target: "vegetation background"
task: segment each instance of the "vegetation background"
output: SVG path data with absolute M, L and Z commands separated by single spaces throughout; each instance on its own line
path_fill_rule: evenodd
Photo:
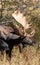
M 13 16 L 12 18 L 12 13 L 16 10 L 18 9 L 19 10 L 26 16 L 27 21 L 31 22 L 33 27 L 36 31 L 34 38 L 34 39 L 36 42 L 37 43 L 33 46 L 31 46 L 27 45 L 23 50 L 22 53 L 20 53 L 18 47 L 14 47 L 14 49 L 12 51 L 11 62 L 10 60 L 7 56 L 6 58 L 6 54 L 5 51 L 3 56 L 0 51 L 0 65 L 40 65 L 40 0 L 0 0 L 0 25 L 1 23 L 5 24 L 9 22 L 14 21 Z

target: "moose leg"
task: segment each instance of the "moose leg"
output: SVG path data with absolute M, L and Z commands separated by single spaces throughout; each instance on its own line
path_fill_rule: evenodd
M 4 41 L 0 39 L 0 50 L 1 50 L 5 51 L 3 50 L 8 51 L 9 49 L 9 48 L 8 44 Z
M 21 42 L 19 45 L 19 50 L 21 54 L 23 47 L 23 46 Z
M 7 54 L 10 59 L 11 59 L 11 51 L 10 50 L 5 52 L 7 53 Z

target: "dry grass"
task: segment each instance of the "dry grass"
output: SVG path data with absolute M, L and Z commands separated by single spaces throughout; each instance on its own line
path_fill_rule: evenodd
M 37 51 L 35 47 L 32 47 L 32 46 L 27 46 L 26 48 L 23 49 L 22 53 L 19 53 L 19 50 L 18 47 L 16 47 L 12 50 L 12 57 L 11 57 L 11 62 L 10 59 L 8 57 L 6 57 L 6 53 L 4 52 L 4 55 L 3 55 L 0 53 L 0 65 L 40 65 L 40 50 L 38 51 L 38 50 Z M 38 25 L 38 23 L 37 22 L 40 22 L 40 12 L 39 11 L 40 11 L 40 8 L 32 8 L 32 6 L 35 6 L 36 7 L 36 5 L 38 5 L 40 2 L 38 3 L 38 0 L 37 0 L 37 3 L 36 0 L 18 0 L 19 2 L 17 3 L 17 2 L 14 2 L 17 3 L 17 4 L 15 4 L 10 7 L 14 7 L 13 9 L 15 10 L 15 8 L 17 8 L 20 9 L 20 11 L 23 11 L 24 13 L 26 12 L 26 15 L 27 17 L 30 17 L 30 18 L 27 19 L 29 21 L 31 19 L 31 23 L 33 21 L 34 25 L 33 26 L 35 29 L 38 29 L 37 31 L 37 34 L 36 34 L 37 36 L 36 36 L 36 41 L 38 41 L 39 40 L 40 41 L 39 39 L 40 39 L 40 31 L 39 30 L 40 29 L 40 26 L 39 26 L 40 24 Z M 11 11 L 9 12 L 9 11 L 6 11 L 4 12 L 4 10 L 3 10 L 3 13 L 5 13 L 5 14 L 2 15 L 6 16 L 7 19 L 9 19 L 9 17 L 11 13 L 10 13 Z M 25 4 L 27 3 L 27 5 L 25 5 L 23 4 L 23 2 L 21 3 L 21 1 L 24 1 L 25 2 Z M 31 19 L 31 15 L 33 15 L 33 17 L 34 19 L 33 20 Z M 26 10 L 25 10 L 25 8 L 23 7 L 26 6 L 27 7 Z M 30 4 L 31 8 L 29 7 L 29 4 Z M 6 14 L 9 13 L 9 16 L 7 15 Z M 6 5 L 6 9 L 8 6 Z M 27 3 L 27 1 L 30 1 Z M 37 12 L 37 9 L 38 9 L 38 12 Z M 36 19 L 34 17 L 37 17 Z M 38 26 L 36 26 L 36 23 Z M 2 7 L 0 6 L 0 8 Z M 31 14 L 30 16 L 29 14 Z M 13 0 L 16 1 L 16 0 Z M 30 2 L 31 2 L 31 5 Z M 18 4 L 18 3 L 20 3 Z M 17 6 L 15 7 L 15 6 Z M 23 6 L 21 7 L 21 6 Z M 26 11 L 24 12 L 24 11 Z M 1 21 L 1 19 L 0 20 Z M 37 28 L 37 27 L 39 27 Z M 35 1 L 35 2 L 34 1 Z M 28 3 L 29 3 L 29 4 Z M 24 5 L 24 6 L 23 5 Z M 40 6 L 40 5 L 39 5 Z M 32 10 L 33 9 L 33 10 Z M 27 11 L 28 10 L 28 11 Z M 6 13 L 5 13 L 6 12 Z M 39 18 L 38 17 L 39 17 Z M 37 18 L 38 18 L 38 19 Z M 34 19 L 35 19 L 35 20 Z
M 6 58 L 6 54 L 5 52 L 3 56 L 0 52 L 0 65 L 40 65 L 40 52 L 36 52 L 36 49 L 34 47 L 30 46 L 29 46 L 25 48 L 24 48 L 22 52 L 23 53 L 19 53 L 19 51 L 18 47 L 14 47 L 14 49 L 12 51 L 11 62 L 10 60 L 7 56 Z

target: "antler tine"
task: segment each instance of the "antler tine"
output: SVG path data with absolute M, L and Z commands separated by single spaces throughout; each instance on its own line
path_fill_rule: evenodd
M 28 24 L 27 23 L 25 27 L 27 28 L 25 28 L 26 30 L 32 27 L 32 23 Z
M 35 33 L 35 32 L 34 28 L 30 34 L 32 38 L 33 37 Z
M 30 34 L 27 34 L 27 37 L 31 37 L 32 38 L 34 36 L 35 32 L 34 28 Z

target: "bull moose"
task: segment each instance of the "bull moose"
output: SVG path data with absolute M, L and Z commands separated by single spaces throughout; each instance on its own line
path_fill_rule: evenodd
M 27 30 L 29 27 L 30 29 L 30 23 L 29 25 L 27 21 L 26 28 L 25 27 L 24 22 L 25 24 L 26 23 L 26 19 L 23 15 L 22 13 L 18 12 L 15 13 L 15 11 L 12 15 L 16 20 L 18 22 L 24 27 L 23 31 L 19 26 L 12 22 L 10 22 L 9 26 L 5 25 L 0 25 L 0 49 L 3 53 L 4 49 L 11 59 L 11 53 L 13 46 L 17 46 L 18 44 L 19 48 L 19 51 L 22 52 L 22 49 L 28 44 L 29 45 L 33 45 L 34 43 L 33 37 L 35 32 L 34 28 L 33 31 L 29 34 L 27 34 L 25 30 Z M 22 25 L 21 21 L 22 23 L 22 19 L 24 23 Z M 21 20 L 20 18 L 21 15 Z M 18 18 L 17 16 L 18 14 Z

